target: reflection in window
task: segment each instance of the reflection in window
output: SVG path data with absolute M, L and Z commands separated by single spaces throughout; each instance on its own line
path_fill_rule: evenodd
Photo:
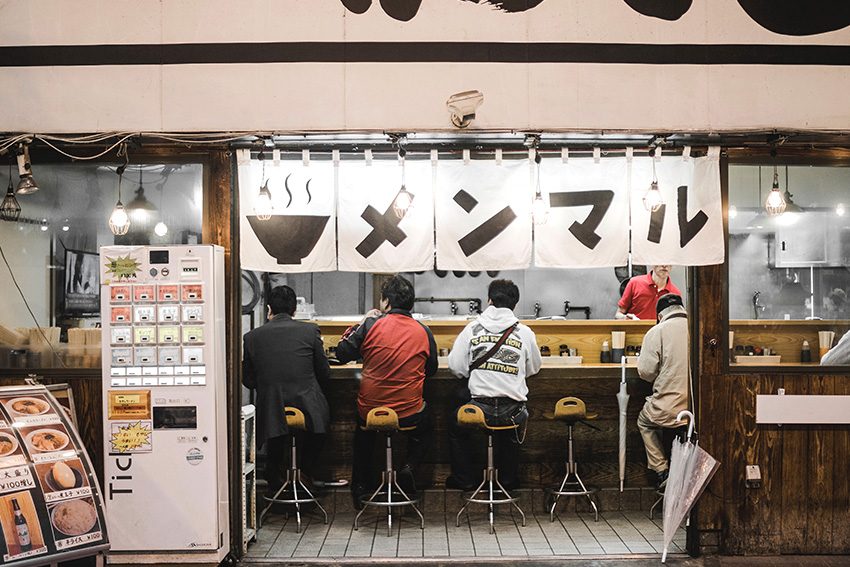
M 768 353 L 781 358 L 781 363 L 799 363 L 806 358 L 803 341 L 809 345 L 813 365 L 819 362 L 822 348 L 833 347 L 850 325 L 850 217 L 844 209 L 850 185 L 850 167 L 778 165 L 776 179 L 786 202 L 785 212 L 777 216 L 767 215 L 765 202 L 774 182 L 774 164 L 761 165 L 729 165 L 729 274 L 728 289 L 730 329 L 734 334 L 731 356 L 757 356 Z M 834 332 L 834 340 L 828 345 L 821 345 L 823 335 L 818 332 Z M 745 362 L 733 357 L 732 362 Z M 761 363 L 770 359 L 756 359 Z
M 23 368 L 100 367 L 99 265 L 99 246 L 112 244 L 135 245 L 145 244 L 164 245 L 200 242 L 202 222 L 202 164 L 129 164 L 124 175 L 121 197 L 131 219 L 130 232 L 120 237 L 113 235 L 108 226 L 108 219 L 118 199 L 116 165 L 99 163 L 40 164 L 34 173 L 41 188 L 38 192 L 17 197 L 23 211 L 18 222 L 0 221 L 0 243 L 12 273 L 3 265 L 0 270 L 0 285 L 5 292 L 0 318 L 0 368 Z M 40 333 L 14 283 L 22 289 L 29 308 L 44 331 Z M 1 171 L 0 185 L 9 183 Z

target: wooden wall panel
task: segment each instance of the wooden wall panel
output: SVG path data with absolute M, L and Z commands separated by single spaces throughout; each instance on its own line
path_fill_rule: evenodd
M 837 456 L 832 452 L 835 426 L 816 425 L 808 428 L 808 481 L 807 485 L 808 503 L 806 522 L 807 534 L 805 552 L 811 554 L 823 553 L 832 548 L 833 512 L 833 471 L 832 462 Z M 835 377 L 818 377 L 810 377 L 810 389 L 808 393 L 814 395 L 833 395 Z
M 835 426 L 832 451 L 833 488 L 832 507 L 833 513 L 832 532 L 832 548 L 829 552 L 839 554 L 850 554 L 850 426 Z M 850 376 L 836 376 L 834 394 L 839 395 L 850 395 Z

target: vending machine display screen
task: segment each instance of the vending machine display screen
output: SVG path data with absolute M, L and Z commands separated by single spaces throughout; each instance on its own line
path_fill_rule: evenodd
M 151 250 L 149 253 L 149 260 L 150 264 L 165 264 L 169 263 L 169 250 Z
M 154 429 L 197 429 L 197 406 L 180 406 L 156 407 L 153 407 L 153 423 Z

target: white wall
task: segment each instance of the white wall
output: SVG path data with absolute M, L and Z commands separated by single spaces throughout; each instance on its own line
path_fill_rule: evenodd
M 782 46 L 848 46 L 848 29 L 806 36 L 779 35 L 764 28 L 746 14 L 735 0 L 696 0 L 684 16 L 672 22 L 642 15 L 620 0 L 547 0 L 527 12 L 508 14 L 484 2 L 425 1 L 414 19 L 404 23 L 388 17 L 376 0 L 364 15 L 348 12 L 339 0 L 233 2 L 229 0 L 152 0 L 115 2 L 104 0 L 8 0 L 3 3 L 0 36 L 5 47 L 100 45 L 93 64 L 60 65 L 69 47 L 35 59 L 26 66 L 15 66 L 22 52 L 0 50 L 0 97 L 4 102 L 0 131 L 57 132 L 130 131 L 453 131 L 444 103 L 451 94 L 472 88 L 486 96 L 472 130 L 683 131 L 736 131 L 770 129 L 850 131 L 844 93 L 850 91 L 847 57 L 824 55 L 803 65 L 788 63 L 792 55 L 779 51 Z M 394 56 L 422 42 L 458 42 L 471 48 L 452 47 L 446 57 L 454 61 L 386 62 Z M 557 62 L 488 62 L 524 44 L 561 44 Z M 276 42 L 328 42 L 329 62 L 303 61 L 303 50 L 281 48 Z M 161 45 L 167 57 L 175 44 L 205 44 L 185 62 L 161 65 L 155 59 Z M 354 61 L 357 52 L 333 47 L 397 41 L 405 48 L 377 46 L 375 53 L 383 62 Z M 115 64 L 104 59 L 116 45 L 139 45 L 139 50 L 118 57 L 131 58 L 151 47 L 135 64 Z M 218 50 L 224 45 L 249 62 L 227 62 Z M 622 48 L 625 54 L 603 63 L 589 61 Z M 723 57 L 717 53 L 718 45 L 741 45 Z M 474 49 L 485 58 L 461 63 Z M 257 54 L 271 52 L 267 62 L 257 62 Z M 661 48 L 656 54 L 644 51 L 644 44 Z M 234 47 L 239 41 L 266 45 Z M 705 55 L 712 64 L 693 64 Z M 695 56 L 683 46 L 696 46 Z

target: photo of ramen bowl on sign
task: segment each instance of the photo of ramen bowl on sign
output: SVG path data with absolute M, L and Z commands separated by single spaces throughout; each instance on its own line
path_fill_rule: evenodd
M 16 451 L 18 444 L 16 437 L 12 434 L 8 432 L 0 432 L 0 457 L 4 457 L 12 454 Z
M 12 416 L 19 415 L 23 416 L 32 415 L 41 415 L 47 413 L 50 408 L 49 404 L 43 399 L 31 397 L 22 397 L 9 400 L 6 405 Z
M 44 452 L 58 451 L 65 448 L 69 443 L 69 439 L 67 434 L 61 431 L 54 429 L 37 429 L 27 434 L 26 439 L 27 445 L 37 451 Z

